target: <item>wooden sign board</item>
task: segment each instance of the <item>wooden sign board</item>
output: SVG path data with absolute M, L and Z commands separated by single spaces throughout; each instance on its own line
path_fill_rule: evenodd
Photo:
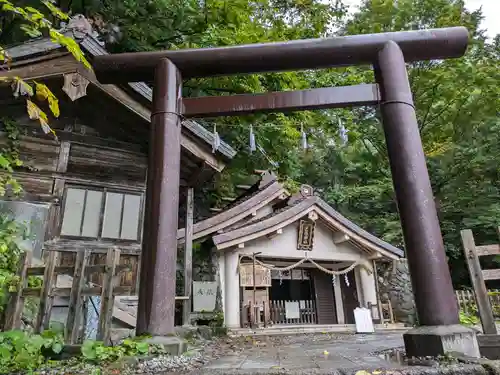
M 312 220 L 306 220 L 304 219 L 299 221 L 298 233 L 297 246 L 297 250 L 307 251 L 311 251 L 313 248 L 314 232 L 315 226 L 315 222 Z
M 271 287 L 271 270 L 260 265 L 255 265 L 256 282 L 255 285 L 257 287 Z M 240 287 L 254 287 L 253 276 L 253 263 L 240 264 Z
M 264 289 L 257 289 L 256 292 L 256 297 L 255 295 L 257 305 L 262 306 L 264 302 L 267 303 L 269 302 L 269 296 L 268 289 L 266 288 Z M 252 304 L 253 302 L 253 289 L 244 289 L 243 292 L 243 303 L 244 305 L 248 304 L 249 300 Z

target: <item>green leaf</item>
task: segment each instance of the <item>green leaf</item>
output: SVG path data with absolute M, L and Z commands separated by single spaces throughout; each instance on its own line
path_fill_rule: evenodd
M 95 348 L 95 343 L 92 341 L 84 341 L 84 342 L 81 348 L 81 352 L 84 357 L 85 358 L 89 360 L 94 360 L 97 358 L 97 354 Z
M 137 350 L 140 354 L 147 354 L 149 351 L 149 344 L 146 342 L 138 342 L 136 346 Z
M 63 345 L 59 342 L 57 342 L 52 345 L 52 351 L 57 354 L 58 354 L 62 351 L 63 347 Z

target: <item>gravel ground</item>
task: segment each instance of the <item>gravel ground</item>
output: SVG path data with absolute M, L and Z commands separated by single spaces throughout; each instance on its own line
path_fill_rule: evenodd
M 187 373 L 203 367 L 209 363 L 223 356 L 232 355 L 236 355 L 250 351 L 261 350 L 266 350 L 264 348 L 291 345 L 295 345 L 326 342 L 333 340 L 346 339 L 352 335 L 343 335 L 326 333 L 324 334 L 310 334 L 279 336 L 247 337 L 227 337 L 216 339 L 212 341 L 206 341 L 202 340 L 195 343 L 191 349 L 183 355 L 174 357 L 166 356 L 162 356 L 143 361 L 138 364 L 136 371 L 139 374 L 155 374 L 162 373 L 166 374 L 175 373 Z
M 41 370 L 36 374 L 45 375 L 75 375 L 79 374 L 100 375 L 117 375 L 154 374 L 158 375 L 181 374 L 203 371 L 211 363 L 222 357 L 233 356 L 244 356 L 252 353 L 267 352 L 279 347 L 301 347 L 305 348 L 315 345 L 327 345 L 332 342 L 343 343 L 347 346 L 356 338 L 348 334 L 323 333 L 321 334 L 310 334 L 256 337 L 226 337 L 209 340 L 199 339 L 190 343 L 188 351 L 180 356 L 160 356 L 140 359 L 134 358 L 125 358 L 117 362 L 109 364 L 105 367 L 79 364 L 75 362 L 56 363 L 47 368 Z M 404 357 L 404 350 L 400 348 L 370 353 L 374 356 L 382 356 L 386 355 L 390 362 L 396 362 L 395 357 L 399 357 L 401 365 L 434 366 L 439 365 L 439 361 L 428 359 L 413 363 Z
M 199 339 L 191 342 L 187 352 L 180 356 L 169 356 L 165 355 L 149 358 L 125 358 L 120 361 L 110 364 L 105 367 L 79 363 L 73 361 L 54 363 L 34 373 L 41 375 L 66 375 L 71 374 L 106 375 L 163 374 L 185 374 L 204 367 L 211 362 L 221 357 L 229 355 L 237 355 L 244 352 L 264 350 L 267 348 L 288 345 L 295 345 L 326 342 L 348 338 L 351 335 L 326 334 L 312 334 L 280 336 L 248 337 L 226 337 L 209 340 Z

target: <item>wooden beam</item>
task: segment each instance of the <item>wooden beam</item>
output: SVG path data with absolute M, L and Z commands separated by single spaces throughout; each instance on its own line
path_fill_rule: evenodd
M 333 235 L 333 242 L 336 244 L 340 244 L 342 243 L 350 240 L 350 236 L 344 233 L 336 233 L 334 234 Z
M 249 185 L 236 185 L 236 188 L 242 190 L 247 190 L 251 188 L 251 186 Z
M 482 270 L 483 279 L 486 281 L 487 280 L 496 280 L 500 279 L 500 269 L 490 269 L 486 270 Z
M 382 258 L 382 255 L 378 252 L 373 253 L 371 256 L 370 255 L 368 259 L 374 261 Z
M 193 227 L 194 205 L 194 188 L 188 188 L 186 202 L 185 236 L 184 249 L 184 296 L 191 297 L 193 272 L 192 262 L 193 238 Z M 183 325 L 190 325 L 191 303 L 191 298 L 188 298 L 183 303 Z
M 183 114 L 187 117 L 237 116 L 254 113 L 281 112 L 335 108 L 352 107 L 378 104 L 380 100 L 378 84 L 361 84 L 350 86 L 322 88 L 297 91 L 273 92 L 262 94 L 247 94 L 227 96 L 214 96 L 190 98 L 183 99 L 184 110 Z
M 83 68 L 80 68 L 79 73 L 89 80 L 93 85 L 125 107 L 142 118 L 149 123 L 151 116 L 151 111 L 147 108 L 138 102 L 129 94 L 117 86 L 108 84 L 102 84 L 97 81 L 94 73 Z M 217 171 L 220 172 L 226 165 L 207 149 L 205 149 L 192 139 L 185 134 L 181 134 L 181 144 L 183 148 L 191 153 L 196 157 L 202 160 Z
M 7 77 L 9 78 L 18 77 L 31 80 L 54 77 L 60 76 L 64 74 L 77 72 L 82 66 L 80 63 L 75 60 L 73 56 L 68 54 L 69 55 L 63 57 L 25 66 L 19 67 L 9 70 L 0 70 L 0 77 Z
M 490 245 L 476 246 L 476 251 L 478 256 L 496 255 L 500 255 L 500 244 L 494 244 Z
M 474 290 L 480 317 L 483 329 L 483 333 L 488 334 L 497 334 L 497 331 L 493 314 L 481 267 L 477 253 L 473 234 L 471 230 L 462 230 L 461 235 L 464 252 Z

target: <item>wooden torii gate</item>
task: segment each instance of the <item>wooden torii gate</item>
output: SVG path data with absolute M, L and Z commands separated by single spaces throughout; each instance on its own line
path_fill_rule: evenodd
M 215 48 L 117 54 L 95 57 L 94 68 L 101 83 L 115 83 L 154 80 L 154 94 L 147 185 L 145 218 L 137 333 L 148 333 L 158 337 L 174 333 L 174 312 L 179 186 L 181 117 L 203 117 L 232 116 L 260 112 L 275 112 L 375 105 L 380 107 L 395 191 L 401 220 L 419 320 L 422 326 L 446 326 L 449 331 L 459 323 L 458 310 L 455 299 L 417 122 L 414 105 L 406 70 L 405 62 L 462 57 L 468 47 L 468 31 L 465 27 L 386 33 Z M 372 63 L 377 83 L 289 92 L 210 97 L 181 98 L 182 79 L 223 75 L 325 68 Z M 408 355 L 435 355 L 441 350 L 434 345 L 426 345 L 418 341 L 423 332 L 417 332 L 412 340 L 410 332 L 404 336 Z M 429 335 L 435 338 L 441 334 L 431 329 Z

